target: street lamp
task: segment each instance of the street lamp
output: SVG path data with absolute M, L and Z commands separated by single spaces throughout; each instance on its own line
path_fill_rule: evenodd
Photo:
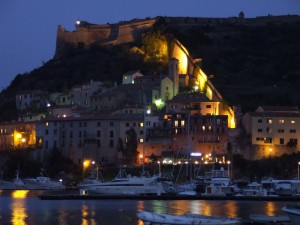
M 231 163 L 228 159 L 227 163 L 228 167 L 228 176 L 230 179 L 230 165 Z
M 298 163 L 298 181 L 299 179 L 299 172 L 300 160 Z

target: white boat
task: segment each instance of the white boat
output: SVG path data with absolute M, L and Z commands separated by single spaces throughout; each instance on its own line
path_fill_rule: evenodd
M 60 189 L 64 189 L 64 185 L 63 185 L 62 181 L 56 181 L 52 180 L 48 177 L 44 176 L 39 176 L 35 178 L 30 178 L 24 179 L 25 184 L 28 190 L 29 189 L 38 189 L 45 190 Z
M 286 213 L 287 213 L 291 221 L 292 225 L 299 225 L 300 223 L 300 205 L 294 204 L 289 204 L 285 206 L 281 209 Z
M 238 224 L 240 220 L 241 219 L 235 218 L 228 218 L 216 217 L 204 216 L 196 214 L 171 215 L 169 214 L 160 214 L 143 211 L 138 213 L 137 214 L 138 219 L 142 220 L 144 224 L 145 225 L 191 225 L 195 224 L 208 225 L 229 225 Z
M 62 182 L 62 180 L 56 181 L 57 180 L 52 180 L 48 177 L 44 175 L 44 169 L 42 168 L 40 172 L 40 176 L 38 176 L 35 178 L 28 178 L 24 179 L 24 182 L 27 188 L 27 189 L 31 190 L 32 189 L 50 190 L 57 189 L 64 189 L 65 187 Z
M 290 181 L 280 181 L 277 183 L 275 183 L 274 191 L 275 193 L 276 194 L 280 196 L 292 196 L 293 192 L 292 186 L 292 182 Z
M 19 178 L 19 172 L 17 169 L 16 173 L 16 177 L 11 181 L 5 181 L 1 180 L 0 183 L 0 189 L 19 190 L 17 189 L 27 189 L 27 187 L 22 179 Z
M 119 195 L 160 195 L 167 192 L 172 189 L 172 185 L 170 180 L 162 177 L 145 175 L 139 177 L 128 175 L 125 170 L 121 169 L 118 174 L 116 178 L 111 181 L 107 182 L 99 182 L 88 184 L 83 184 L 78 186 L 81 191 L 81 193 L 94 194 Z
M 266 196 L 267 194 L 267 190 L 263 189 L 261 184 L 257 182 L 253 182 L 249 183 L 244 189 L 243 188 L 242 195 L 247 196 Z
M 290 219 L 289 216 L 284 215 L 278 216 L 270 216 L 259 214 L 250 214 L 249 217 L 253 222 L 258 223 L 272 223 L 274 224 L 279 223 L 281 224 L 286 223 L 290 223 Z

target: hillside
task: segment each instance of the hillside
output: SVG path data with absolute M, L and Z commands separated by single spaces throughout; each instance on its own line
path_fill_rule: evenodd
M 259 105 L 300 105 L 299 91 L 300 79 L 300 26 L 300 18 L 291 16 L 286 21 L 286 17 L 263 21 L 253 19 L 237 23 L 236 19 L 232 19 L 162 18 L 158 19 L 151 32 L 155 34 L 159 33 L 169 39 L 176 38 L 185 46 L 193 58 L 200 58 L 204 61 L 202 68 L 229 104 L 242 106 L 243 111 L 253 110 Z M 42 67 L 38 68 L 27 74 L 18 74 L 9 87 L 0 93 L 0 120 L 10 120 L 16 118 L 15 103 L 15 93 L 21 90 L 36 89 L 46 90 L 50 92 L 67 90 L 76 84 L 91 80 L 105 81 L 106 85 L 112 85 L 114 81 L 120 83 L 123 74 L 132 70 L 139 70 L 145 74 L 158 74 L 167 72 L 167 60 L 149 57 L 150 52 L 140 36 L 134 42 L 106 46 L 92 45 L 89 49 L 78 47 L 69 49 L 66 55 L 58 59 L 53 59 L 45 63 Z

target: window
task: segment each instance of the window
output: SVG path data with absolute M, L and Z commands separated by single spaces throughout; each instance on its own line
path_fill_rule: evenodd
M 296 129 L 290 129 L 290 133 L 296 133 Z
M 54 135 L 57 135 L 57 129 L 54 129 Z
M 178 121 L 176 119 L 174 122 L 174 126 L 177 127 L 178 127 Z
M 272 132 L 272 128 L 268 127 L 267 126 L 266 131 L 267 133 L 271 133 Z
M 272 143 L 272 138 L 268 138 L 268 137 L 264 139 L 264 143 Z
M 284 145 L 284 138 L 280 138 L 280 144 L 283 145 Z
M 71 130 L 70 134 L 70 138 L 73 138 L 73 132 Z
M 110 140 L 109 145 L 110 147 L 114 147 L 114 141 L 112 140 Z
M 279 119 L 279 123 L 282 124 L 284 123 L 284 120 L 283 119 Z
M 99 129 L 97 132 L 97 137 L 101 137 L 101 131 Z
M 114 126 L 114 122 L 110 122 L 109 124 L 112 128 Z
M 272 124 L 272 118 L 267 118 L 266 121 L 268 124 Z
M 127 121 L 126 123 L 126 127 L 129 127 L 129 123 Z
M 256 131 L 258 132 L 262 132 L 262 128 L 260 128 Z
M 114 136 L 114 131 L 110 131 L 110 135 L 109 135 L 112 139 Z
M 278 129 L 278 133 L 284 133 L 284 129 Z
M 257 123 L 258 121 L 258 123 L 262 123 L 262 119 L 258 119 Z
M 46 121 L 45 126 L 48 127 L 49 125 L 48 121 L 47 123 Z
M 45 149 L 48 149 L 48 141 L 45 141 Z
M 258 137 L 257 136 L 256 141 L 264 141 L 264 138 L 262 137 Z
M 79 138 L 83 137 L 82 136 L 82 132 L 80 130 L 79 132 Z
M 48 135 L 49 132 L 47 128 L 45 131 L 45 135 Z
M 139 141 L 141 143 L 145 142 L 144 141 L 143 138 L 140 138 Z
M 98 139 L 97 142 L 97 147 L 101 147 L 101 140 Z
M 97 123 L 97 127 L 100 127 L 101 126 L 101 122 L 98 121 Z
M 291 120 L 291 124 L 295 124 L 297 122 L 295 120 Z
M 83 135 L 85 136 L 83 137 L 87 137 L 87 132 L 85 130 Z
M 211 105 L 206 105 L 206 108 L 211 108 Z
M 144 127 L 144 123 L 142 122 L 140 122 L 139 125 L 139 127 Z
M 202 131 L 205 132 L 205 126 L 202 126 Z
M 184 127 L 185 125 L 185 121 L 183 119 L 181 122 L 181 126 Z

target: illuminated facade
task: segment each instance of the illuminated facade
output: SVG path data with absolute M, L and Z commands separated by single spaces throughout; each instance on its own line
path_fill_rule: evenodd
M 36 126 L 34 122 L 12 122 L 10 123 L 1 123 L 0 126 L 0 150 L 6 150 L 21 149 L 30 148 L 34 149 L 36 146 Z
M 300 141 L 300 113 L 297 107 L 268 107 L 262 106 L 258 107 L 256 111 L 251 113 L 246 113 L 243 118 L 243 124 L 247 133 L 251 134 L 252 152 L 252 158 L 258 158 L 270 156 L 279 156 L 285 153 L 290 153 L 295 152 L 300 150 L 299 139 Z

